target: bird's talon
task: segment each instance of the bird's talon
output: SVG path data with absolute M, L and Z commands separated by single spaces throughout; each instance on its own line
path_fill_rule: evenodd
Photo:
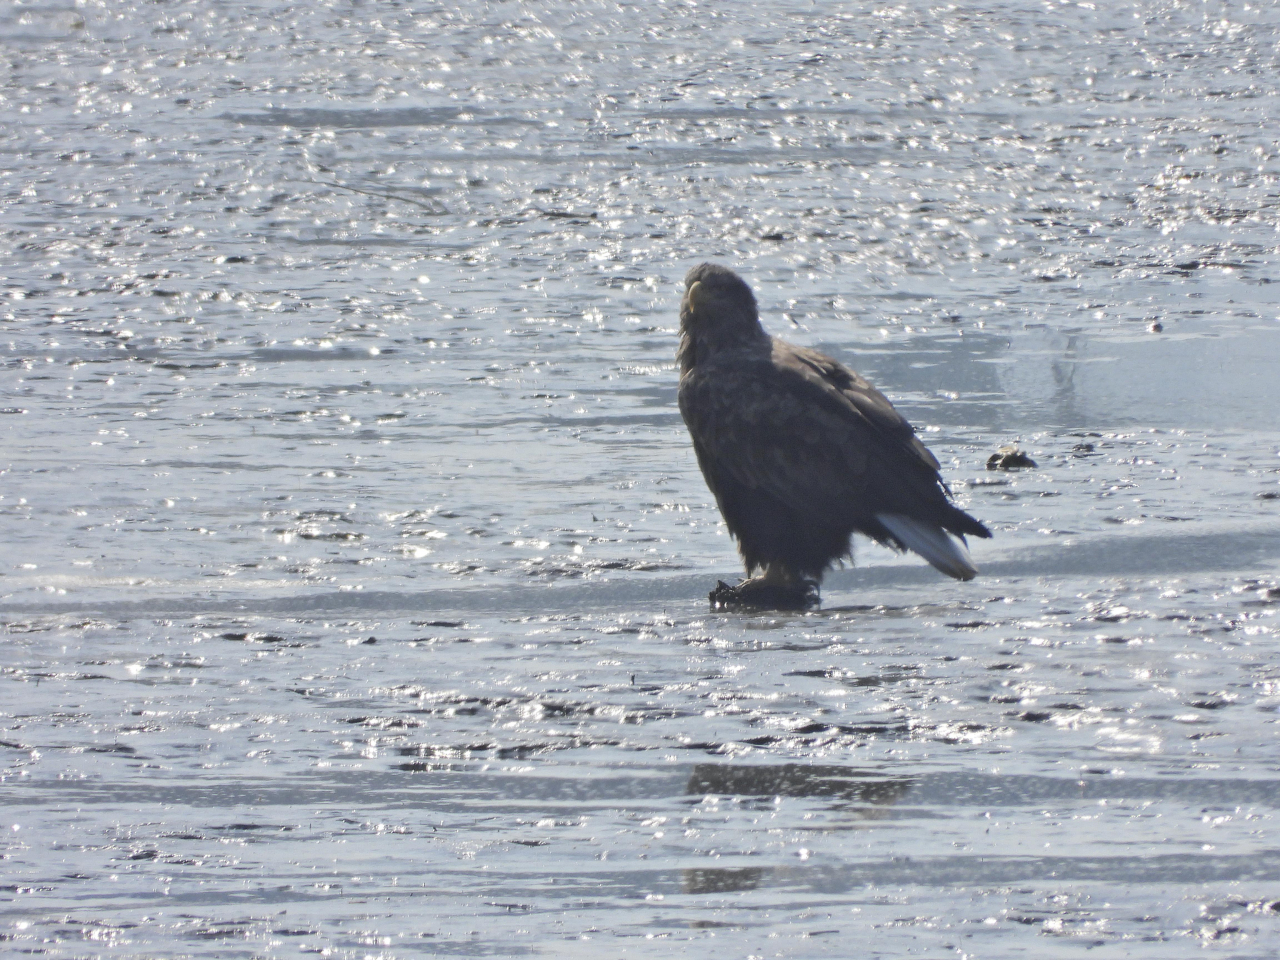
M 787 583 L 781 583 L 760 577 L 742 581 L 736 585 L 730 585 L 723 581 L 718 581 L 717 587 L 709 593 L 711 611 L 776 610 L 807 610 L 820 604 L 818 584 L 810 580 L 799 580 Z

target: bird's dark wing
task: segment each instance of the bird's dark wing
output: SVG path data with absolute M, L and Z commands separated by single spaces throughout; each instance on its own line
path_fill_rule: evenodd
M 694 440 L 701 467 L 714 493 L 719 483 L 736 483 L 763 490 L 797 510 L 828 515 L 832 521 L 875 526 L 874 514 L 886 512 L 925 517 L 952 510 L 938 474 L 938 462 L 916 437 L 912 428 L 881 393 L 857 374 L 823 354 L 774 340 L 771 355 L 760 351 L 725 351 L 691 369 L 680 381 L 679 406 Z
M 818 351 L 794 346 L 775 339 L 773 355 L 775 365 L 782 369 L 796 369 L 809 383 L 819 386 L 825 395 L 833 389 L 888 445 L 902 447 L 901 453 L 919 460 L 922 467 L 936 472 L 940 467 L 939 462 L 917 437 L 913 428 L 882 393 L 857 373 Z

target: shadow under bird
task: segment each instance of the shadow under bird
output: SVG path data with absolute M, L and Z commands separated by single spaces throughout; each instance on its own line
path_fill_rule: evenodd
M 861 376 L 827 355 L 771 337 L 760 324 L 755 298 L 749 286 L 732 269 L 706 262 L 689 271 L 681 306 L 679 409 L 692 437 L 698 463 L 743 559 L 748 579 L 733 587 L 722 582 L 709 594 L 713 608 L 802 609 L 817 603 L 820 580 L 831 564 L 851 554 L 851 536 L 857 532 L 898 550 L 912 550 L 949 577 L 968 581 L 978 573 L 966 548 L 965 535 L 990 538 L 988 527 L 954 505 L 939 472 L 939 463 L 888 399 Z

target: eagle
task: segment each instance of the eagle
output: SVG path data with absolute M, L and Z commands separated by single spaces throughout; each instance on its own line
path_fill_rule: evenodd
M 748 579 L 733 587 L 722 582 L 709 594 L 713 609 L 740 608 L 803 609 L 816 604 L 822 576 L 833 563 L 851 554 L 854 532 L 896 549 L 914 551 L 947 576 L 966 581 L 978 574 L 963 539 L 968 535 L 990 538 L 987 526 L 954 505 L 935 458 L 885 396 L 860 375 L 827 355 L 770 336 L 761 325 L 753 291 L 732 269 L 705 262 L 687 273 L 680 311 L 678 403 L 704 477 L 742 557 Z

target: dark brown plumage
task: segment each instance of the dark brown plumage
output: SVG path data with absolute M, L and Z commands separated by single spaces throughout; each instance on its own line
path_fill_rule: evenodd
M 769 336 L 760 325 L 754 295 L 734 271 L 706 262 L 688 272 L 681 311 L 679 407 L 693 440 L 698 462 L 745 563 L 748 577 L 761 568 L 765 576 L 712 593 L 712 601 L 759 606 L 803 606 L 830 565 L 851 552 L 851 535 L 859 532 L 889 546 L 916 551 L 942 572 L 961 580 L 977 574 L 964 546 L 963 536 L 991 537 L 987 527 L 952 504 L 937 461 L 883 394 L 854 372 L 828 356 Z

